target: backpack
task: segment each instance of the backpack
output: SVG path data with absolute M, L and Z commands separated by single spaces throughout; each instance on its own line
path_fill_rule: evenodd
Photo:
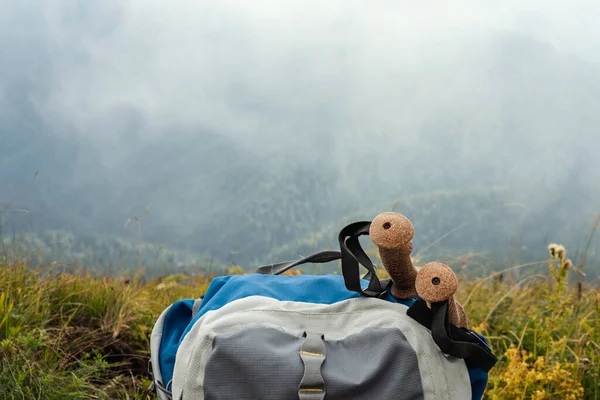
M 488 373 L 497 361 L 485 338 L 471 330 L 451 324 L 449 300 L 428 302 L 417 296 L 407 299 L 398 299 L 392 296 L 393 279 L 378 279 L 376 268 L 362 248 L 358 240 L 361 235 L 369 235 L 371 221 L 360 221 L 347 226 L 339 232 L 340 251 L 322 251 L 297 260 L 261 266 L 252 274 L 220 276 L 212 280 L 204 296 L 176 301 L 164 310 L 155 323 L 151 336 L 149 370 L 152 381 L 151 388 L 160 400 L 234 400 L 255 399 L 268 400 L 297 399 L 301 400 L 384 399 L 482 399 L 488 380 Z M 306 263 L 325 263 L 340 261 L 342 274 L 306 275 L 281 275 L 287 270 Z M 360 265 L 366 269 L 366 274 L 360 277 Z

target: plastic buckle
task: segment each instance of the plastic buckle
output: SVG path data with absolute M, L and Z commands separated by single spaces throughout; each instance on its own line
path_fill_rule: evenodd
M 149 387 L 149 390 L 153 392 L 155 392 L 155 388 L 156 388 L 155 382 L 152 370 L 152 363 L 150 359 L 148 362 L 148 374 L 150 375 L 151 379 L 151 383 Z

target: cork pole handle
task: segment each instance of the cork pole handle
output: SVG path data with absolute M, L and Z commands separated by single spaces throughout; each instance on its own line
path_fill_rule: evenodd
M 432 262 L 422 266 L 417 275 L 415 285 L 418 295 L 430 305 L 432 303 L 448 301 L 448 309 L 450 322 L 458 327 L 468 328 L 468 319 L 465 311 L 461 304 L 453 298 L 457 288 L 458 282 L 455 274 L 449 266 L 438 262 Z
M 412 240 L 414 233 L 414 229 L 412 224 L 409 219 L 399 213 L 391 212 L 387 212 L 378 215 L 371 223 L 369 235 L 374 244 L 378 247 L 380 256 L 383 264 L 393 282 L 391 293 L 396 299 L 409 299 L 415 297 L 417 294 L 415 287 L 415 280 L 417 276 L 417 271 L 412 263 L 410 256 L 412 249 Z

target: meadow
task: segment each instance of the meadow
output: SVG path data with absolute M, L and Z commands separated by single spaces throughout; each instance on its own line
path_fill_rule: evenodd
M 146 278 L 134 268 L 128 275 L 99 277 L 83 271 L 67 271 L 52 263 L 32 266 L 27 257 L 0 257 L 0 391 L 5 399 L 154 399 L 154 395 L 148 391 L 149 379 L 147 372 L 150 333 L 157 317 L 169 304 L 182 298 L 197 298 L 205 292 L 212 278 L 210 274 L 180 275 Z M 580 279 L 585 272 L 568 258 L 568 249 L 552 243 L 546 251 L 547 260 L 508 267 L 479 278 L 468 274 L 468 259 L 453 267 L 460 279 L 456 298 L 465 306 L 472 328 L 486 336 L 500 362 L 492 369 L 485 399 L 600 399 L 600 288 L 591 281 Z M 240 266 L 227 269 L 226 274 L 246 273 Z

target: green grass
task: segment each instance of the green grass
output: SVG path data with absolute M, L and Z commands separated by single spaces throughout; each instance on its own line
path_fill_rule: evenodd
M 195 277 L 184 286 L 171 287 L 167 290 L 162 289 L 158 279 L 145 284 L 135 281 L 112 278 L 99 279 L 88 276 L 78 276 L 31 268 L 21 260 L 9 262 L 0 259 L 0 392 L 8 399 L 148 399 L 146 375 L 150 332 L 157 317 L 166 305 L 182 297 L 204 293 L 207 283 L 206 277 Z
M 556 254 L 547 261 L 547 274 L 530 274 L 517 280 L 504 279 L 500 283 L 499 274 L 483 282 L 466 282 L 457 298 L 464 304 L 476 331 L 480 332 L 490 339 L 496 354 L 500 356 L 500 362 L 491 374 L 487 394 L 488 398 L 499 399 L 521 398 L 544 399 L 600 399 L 600 290 L 582 282 L 569 286 L 569 277 L 573 268 L 569 259 Z
M 146 281 L 113 277 L 98 278 L 88 275 L 73 275 L 60 270 L 33 268 L 24 260 L 2 258 L 0 262 L 0 393 L 7 399 L 153 399 L 154 395 L 148 392 L 147 362 L 149 357 L 149 336 L 158 315 L 171 303 L 182 298 L 196 298 L 206 292 L 211 276 L 156 278 Z M 467 309 L 471 327 L 487 336 L 500 361 L 491 373 L 486 399 L 509 399 L 532 398 L 539 399 L 600 398 L 600 291 L 589 283 L 569 282 L 578 276 L 566 257 L 556 258 L 548 257 L 546 273 L 522 274 L 529 266 L 516 267 L 484 278 L 469 277 L 467 260 L 464 268 L 452 265 L 461 279 L 457 298 Z M 240 269 L 232 268 L 228 273 L 240 273 Z M 512 272 L 521 271 L 517 281 Z

